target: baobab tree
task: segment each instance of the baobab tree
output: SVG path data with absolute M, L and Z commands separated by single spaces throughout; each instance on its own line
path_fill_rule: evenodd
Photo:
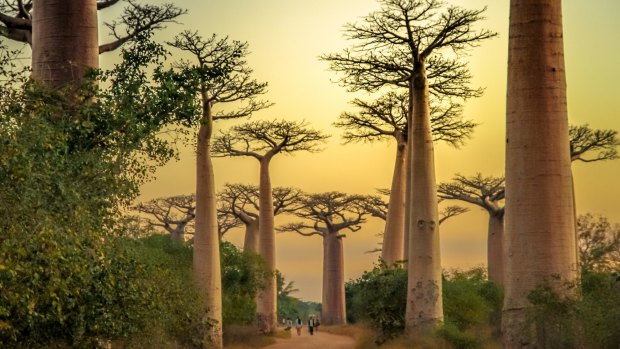
M 195 195 L 178 195 L 174 196 L 154 199 L 131 207 L 132 210 L 148 215 L 147 222 L 148 226 L 153 227 L 158 227 L 163 229 L 170 234 L 173 240 L 180 242 L 185 242 L 185 237 L 188 227 L 195 218 Z
M 432 331 L 443 319 L 442 287 L 439 245 L 438 216 L 433 147 L 430 120 L 429 93 L 465 98 L 479 95 L 481 91 L 467 87 L 470 75 L 465 63 L 461 58 L 468 50 L 482 41 L 495 36 L 493 32 L 486 30 L 475 31 L 475 24 L 483 19 L 484 10 L 468 10 L 453 6 L 446 7 L 444 2 L 439 0 L 380 0 L 381 9 L 362 18 L 360 23 L 353 23 L 345 26 L 346 37 L 357 42 L 352 48 L 338 54 L 324 55 L 323 59 L 329 61 L 333 70 L 343 73 L 342 83 L 352 90 L 375 91 L 383 87 L 404 87 L 409 95 L 408 116 L 412 119 L 408 122 L 409 170 L 409 210 L 408 273 L 408 292 L 406 314 L 406 329 L 410 332 L 421 332 Z
M 291 223 L 278 228 L 282 232 L 294 232 L 304 236 L 319 236 L 323 238 L 323 274 L 321 319 L 324 324 L 333 325 L 346 323 L 346 310 L 344 288 L 344 262 L 343 243 L 342 239 L 346 236 L 343 231 L 355 232 L 361 229 L 361 224 L 366 221 L 366 216 L 370 215 L 366 203 L 367 198 L 359 195 L 350 195 L 339 192 L 329 192 L 318 194 L 313 194 L 305 196 L 303 208 L 293 214 L 305 221 L 295 223 Z
M 452 182 L 440 184 L 438 188 L 439 197 L 443 199 L 463 201 L 481 207 L 489 213 L 487 251 L 488 256 L 487 260 L 489 279 L 494 282 L 503 285 L 503 252 L 504 210 L 503 201 L 505 194 L 505 177 L 485 177 L 478 173 L 474 176 L 468 177 L 456 174 Z M 571 158 L 572 162 L 581 161 L 586 163 L 617 159 L 617 148 L 620 144 L 615 130 L 606 130 L 592 129 L 587 125 L 570 126 L 569 131 Z
M 108 28 L 113 39 L 109 42 L 100 45 L 98 38 L 98 26 L 97 11 L 119 4 L 120 0 L 8 0 L 0 4 L 0 35 L 16 41 L 32 45 L 32 66 L 33 78 L 52 87 L 61 87 L 71 83 L 79 83 L 88 69 L 99 67 L 98 58 L 99 54 L 117 49 L 125 43 L 136 38 L 139 34 L 150 30 L 162 28 L 186 12 L 172 4 L 154 5 L 150 4 L 141 4 L 134 0 L 122 1 L 127 4 L 119 19 L 103 24 Z
M 468 177 L 458 174 L 449 182 L 439 184 L 438 189 L 438 194 L 440 198 L 448 200 L 457 200 L 472 204 L 482 208 L 489 214 L 487 237 L 487 256 L 488 276 L 490 280 L 500 285 L 503 285 L 503 227 L 504 207 L 503 203 L 505 192 L 504 177 L 484 177 L 479 173 L 474 176 Z
M 214 171 L 211 159 L 211 140 L 215 121 L 248 117 L 254 112 L 269 106 L 268 102 L 256 99 L 266 92 L 267 84 L 258 82 L 252 78 L 252 70 L 247 65 L 248 43 L 230 40 L 226 37 L 218 38 L 215 34 L 205 39 L 195 32 L 186 31 L 179 35 L 169 44 L 191 56 L 194 63 L 187 61 L 178 64 L 178 68 L 186 79 L 196 79 L 198 102 L 201 106 L 201 116 L 197 119 L 196 164 L 196 219 L 195 226 L 193 264 L 194 277 L 202 293 L 206 295 L 205 309 L 209 318 L 216 320 L 218 324 L 208 336 L 214 346 L 218 348 L 222 347 L 221 319 L 221 280 L 216 198 L 214 183 Z M 214 107 L 228 104 L 235 105 L 230 109 L 220 108 L 216 114 L 213 110 Z
M 218 193 L 218 200 L 220 204 L 218 211 L 221 214 L 234 217 L 245 225 L 244 252 L 249 252 L 258 253 L 259 213 L 259 189 L 257 186 L 240 184 L 226 184 L 221 192 Z M 273 200 L 274 216 L 284 213 L 291 213 L 298 209 L 301 202 L 301 190 L 295 188 L 285 187 L 275 187 L 273 190 Z
M 379 218 L 385 221 L 387 220 L 389 212 L 389 202 L 383 200 L 381 196 L 387 196 L 391 198 L 391 191 L 388 189 L 377 189 L 380 195 L 372 195 L 368 196 L 365 204 L 368 211 L 370 212 L 371 216 Z M 467 208 L 455 205 L 451 205 L 449 206 L 445 206 L 439 213 L 439 225 L 440 225 L 449 219 L 469 211 Z M 372 253 L 377 252 L 382 252 L 383 248 L 383 242 L 379 243 L 379 247 L 368 252 Z M 378 236 L 382 236 L 385 232 L 378 234 Z
M 260 331 L 264 333 L 272 333 L 276 330 L 277 322 L 277 317 L 275 241 L 273 195 L 269 171 L 269 165 L 275 155 L 282 154 L 290 154 L 303 151 L 312 152 L 319 152 L 319 146 L 329 137 L 320 131 L 310 128 L 306 122 L 301 122 L 272 120 L 270 121 L 257 121 L 235 126 L 228 131 L 224 132 L 215 139 L 213 147 L 214 155 L 236 157 L 241 156 L 252 157 L 258 161 L 260 165 L 259 196 L 259 254 L 265 259 L 268 269 L 275 273 L 267 281 L 265 287 L 259 291 L 257 309 L 257 321 Z
M 561 296 L 570 295 L 571 291 L 565 287 L 566 283 L 574 283 L 577 278 L 577 262 L 574 203 L 569 142 L 569 129 L 567 117 L 566 85 L 563 44 L 562 12 L 560 0 L 511 0 L 508 61 L 506 160 L 505 283 L 505 293 L 502 324 L 504 347 L 509 348 L 536 348 L 539 344 L 532 334 L 536 332 L 527 321 L 527 315 L 531 305 L 526 296 L 538 286 L 546 283 Z
M 168 197 L 155 199 L 132 206 L 130 209 L 149 216 L 143 219 L 148 227 L 153 227 L 162 229 L 170 234 L 173 240 L 184 243 L 186 240 L 186 235 L 194 235 L 195 229 L 195 195 L 179 195 Z M 228 231 L 243 224 L 236 217 L 218 212 L 218 235 L 220 240 Z M 189 240 L 193 243 L 193 237 Z
M 356 98 L 352 103 L 359 111 L 355 113 L 347 112 L 341 114 L 338 121 L 334 125 L 345 130 L 343 137 L 345 143 L 362 142 L 373 142 L 393 139 L 397 142 L 395 163 L 390 191 L 390 196 L 383 239 L 381 255 L 386 264 L 391 265 L 404 259 L 404 247 L 406 183 L 406 163 L 408 107 L 408 94 L 390 91 L 375 101 L 367 102 Z M 433 141 L 444 141 L 453 146 L 457 147 L 470 137 L 476 124 L 469 120 L 463 120 L 461 104 L 450 103 L 446 106 L 441 105 L 433 105 L 430 112 Z

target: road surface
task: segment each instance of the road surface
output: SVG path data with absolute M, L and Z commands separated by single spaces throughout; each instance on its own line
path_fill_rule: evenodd
M 291 335 L 292 333 L 291 339 L 283 339 L 277 338 L 275 344 L 262 348 L 265 349 L 318 349 L 352 349 L 355 347 L 355 343 L 353 339 L 349 337 L 331 334 L 324 332 L 316 332 L 311 336 L 304 327 L 302 334 L 298 336 L 293 327 Z

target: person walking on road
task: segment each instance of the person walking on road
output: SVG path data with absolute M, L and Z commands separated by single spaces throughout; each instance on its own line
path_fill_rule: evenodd
M 295 321 L 295 326 L 297 333 L 298 336 L 302 335 L 301 334 L 302 322 L 299 316 L 298 316 Z
M 308 320 L 308 326 L 310 335 L 313 335 L 314 331 L 314 316 L 310 316 Z

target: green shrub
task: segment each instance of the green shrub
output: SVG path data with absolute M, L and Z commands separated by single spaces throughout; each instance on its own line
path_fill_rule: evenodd
M 401 334 L 404 328 L 404 311 L 406 302 L 407 284 L 407 271 L 401 267 L 395 266 L 389 267 L 383 263 L 379 263 L 370 271 L 365 271 L 360 278 L 347 282 L 345 286 L 345 293 L 347 304 L 347 317 L 349 322 L 367 322 L 380 333 L 377 342 L 383 342 Z

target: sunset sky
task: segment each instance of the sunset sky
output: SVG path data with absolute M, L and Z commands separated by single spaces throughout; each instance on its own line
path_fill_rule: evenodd
M 348 193 L 371 194 L 377 188 L 389 188 L 396 145 L 390 142 L 367 144 L 341 145 L 340 132 L 331 125 L 342 111 L 352 110 L 349 101 L 365 94 L 353 94 L 333 81 L 339 76 L 329 70 L 326 63 L 318 60 L 318 55 L 339 51 L 352 45 L 342 37 L 342 26 L 376 9 L 378 5 L 374 0 L 185 0 L 174 2 L 190 12 L 157 36 L 157 40 L 166 40 L 185 29 L 196 30 L 205 37 L 215 33 L 249 43 L 251 54 L 248 59 L 257 79 L 270 83 L 266 98 L 275 103 L 273 107 L 255 114 L 254 119 L 279 119 L 304 120 L 332 135 L 323 152 L 314 154 L 279 155 L 272 162 L 272 182 L 274 186 L 293 186 L 309 192 L 342 191 Z M 571 124 L 589 123 L 592 128 L 620 129 L 620 87 L 620 22 L 616 19 L 620 9 L 619 0 L 564 1 L 565 54 L 567 70 L 569 117 Z M 486 87 L 485 96 L 465 103 L 465 116 L 480 124 L 472 138 L 459 150 L 439 143 L 434 150 L 438 182 L 449 180 L 456 173 L 471 175 L 480 172 L 485 175 L 502 175 L 504 170 L 505 105 L 508 20 L 508 0 L 462 0 L 448 2 L 468 8 L 488 7 L 487 20 L 480 25 L 499 33 L 499 37 L 488 41 L 471 51 L 470 63 L 474 86 Z M 294 280 L 300 290 L 297 296 L 307 300 L 321 300 L 322 244 L 320 238 L 281 234 L 277 238 L 277 265 L 288 280 Z M 620 160 L 593 164 L 573 163 L 575 177 L 578 213 L 605 214 L 613 222 L 620 222 L 620 185 L 616 182 L 620 171 Z M 471 206 L 471 211 L 448 221 L 441 228 L 443 268 L 468 267 L 486 264 L 486 212 Z M 157 172 L 157 180 L 144 186 L 141 201 L 168 195 L 193 193 L 195 185 L 194 155 L 192 148 L 185 148 L 180 161 L 171 163 Z M 345 279 L 357 277 L 377 260 L 377 254 L 363 253 L 376 247 L 383 222 L 370 218 L 361 231 L 348 234 L 345 240 Z M 258 162 L 252 158 L 215 159 L 217 190 L 225 183 L 258 183 Z M 225 238 L 239 245 L 242 241 L 242 229 L 229 232 Z M 104 69 L 117 59 L 118 53 L 107 53 L 100 59 Z M 117 16 L 117 10 L 110 9 L 101 13 L 101 20 L 110 20 Z M 225 130 L 235 123 L 221 121 L 216 127 Z M 276 217 L 276 224 L 287 222 L 291 217 Z M 105 38 L 105 28 L 100 35 Z

